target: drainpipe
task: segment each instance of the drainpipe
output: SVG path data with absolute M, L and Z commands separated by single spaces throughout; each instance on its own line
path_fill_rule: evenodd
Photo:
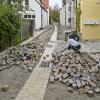
M 42 21 L 43 23 L 42 18 L 43 20 L 42 11 L 42 6 L 41 9 L 41 30 L 43 27 Z
M 71 2 L 70 4 L 70 28 L 72 28 L 71 25 L 72 20 L 71 16 L 71 12 L 72 8 L 71 7 Z
M 74 17 L 75 11 L 75 2 L 76 1 L 72 0 L 73 2 L 73 28 L 75 31 L 75 15 Z
M 48 14 L 48 10 L 47 13 L 47 27 L 48 25 L 48 16 L 49 18 Z
M 77 0 L 76 1 L 76 32 L 77 30 Z
M 66 1 L 65 3 L 65 28 L 66 26 Z

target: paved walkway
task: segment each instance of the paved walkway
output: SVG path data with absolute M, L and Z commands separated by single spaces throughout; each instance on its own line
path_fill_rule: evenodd
M 44 53 L 39 62 L 32 73 L 30 77 L 20 92 L 15 100 L 43 100 L 44 98 L 44 96 L 48 82 L 50 74 L 50 68 L 48 67 L 40 67 L 41 64 L 44 56 L 48 55 L 47 54 L 51 55 L 51 52 L 52 54 L 54 50 L 56 45 L 55 46 L 56 42 L 55 42 L 57 38 L 57 32 L 58 34 L 57 29 L 57 28 L 55 25 L 55 29 L 53 34 L 51 38 L 49 43 L 47 44 L 52 46 L 48 46 L 45 50 Z M 45 60 L 51 59 L 51 56 L 49 56 L 48 59 Z
M 91 42 L 81 42 L 82 47 L 81 50 L 82 52 L 93 53 L 100 53 L 100 41 L 95 41 Z

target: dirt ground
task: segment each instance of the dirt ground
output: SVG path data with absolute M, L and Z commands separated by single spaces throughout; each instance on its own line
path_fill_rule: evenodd
M 44 99 L 45 100 L 100 100 L 100 95 L 96 95 L 93 97 L 89 97 L 85 94 L 80 94 L 76 91 L 73 93 L 69 93 L 67 90 L 66 86 L 65 85 L 58 82 L 53 83 L 55 84 L 51 84 L 49 83 L 48 85 Z
M 0 87 L 4 86 L 2 85 L 7 85 L 9 86 L 9 90 L 8 92 L 4 92 L 0 91 L 0 100 L 15 100 L 16 97 L 19 92 L 29 77 L 31 73 L 26 70 L 21 69 L 21 66 L 16 66 L 14 65 L 8 69 L 6 69 L 0 72 Z M 45 32 L 34 40 L 35 42 L 36 40 L 36 44 L 41 44 L 42 41 L 45 45 L 47 42 L 48 42 L 53 32 L 54 28 L 54 26 L 52 26 L 49 30 Z M 37 61 L 38 63 L 39 58 Z M 34 66 L 35 68 L 35 65 Z

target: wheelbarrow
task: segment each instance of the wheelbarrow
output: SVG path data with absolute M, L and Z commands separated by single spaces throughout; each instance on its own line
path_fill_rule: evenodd
M 75 39 L 73 40 L 79 41 L 79 37 L 76 31 L 68 31 L 70 32 L 65 32 L 65 41 L 67 41 L 67 37 L 69 37 L 71 39 Z

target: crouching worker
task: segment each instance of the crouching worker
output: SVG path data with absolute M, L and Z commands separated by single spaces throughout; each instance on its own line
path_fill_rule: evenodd
M 68 39 L 67 43 L 61 51 L 62 52 L 66 50 L 67 48 L 68 50 L 73 49 L 76 53 L 80 53 L 81 46 L 77 41 L 73 39 L 68 37 Z

